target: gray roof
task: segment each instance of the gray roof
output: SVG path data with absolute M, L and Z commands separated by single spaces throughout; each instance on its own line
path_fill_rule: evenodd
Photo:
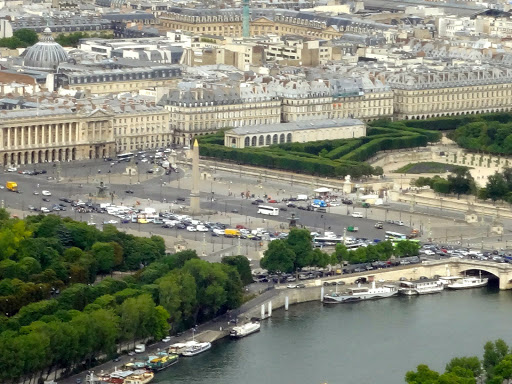
M 44 31 L 44 35 L 39 42 L 27 49 L 27 50 L 24 56 L 24 66 L 32 68 L 47 70 L 52 70 L 57 68 L 59 64 L 68 60 L 68 56 L 62 46 L 55 42 L 51 34 L 51 30 L 47 27 Z
M 363 121 L 356 119 L 330 119 L 328 120 L 314 120 L 298 121 L 286 123 L 268 124 L 235 128 L 228 131 L 228 133 L 239 135 L 270 133 L 275 133 L 289 131 L 296 131 L 312 129 L 334 128 L 360 125 L 364 125 Z
M 8 120 L 26 118 L 49 116 L 61 115 L 74 114 L 73 110 L 66 108 L 56 108 L 54 109 L 27 109 L 4 111 L 0 111 L 0 121 L 4 120 Z

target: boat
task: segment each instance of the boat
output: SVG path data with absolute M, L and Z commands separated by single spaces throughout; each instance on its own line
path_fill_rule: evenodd
M 461 276 L 445 276 L 443 277 L 439 277 L 439 281 L 445 286 L 446 286 L 454 282 L 454 281 L 464 278 Z
M 488 278 L 477 277 L 473 276 L 467 276 L 469 277 L 464 277 L 457 280 L 447 285 L 447 288 L 456 290 L 459 289 L 465 289 L 482 287 L 487 285 L 488 283 Z
M 241 338 L 247 336 L 251 334 L 259 331 L 261 326 L 259 322 L 250 322 L 240 326 L 236 326 L 231 330 L 230 335 L 231 337 L 236 338 Z
M 147 365 L 149 369 L 150 369 L 154 372 L 160 371 L 168 367 L 177 363 L 180 357 L 176 354 L 164 354 L 150 360 Z
M 439 293 L 444 290 L 444 285 L 437 279 L 421 279 L 423 280 L 409 281 L 411 282 L 405 281 L 400 283 L 399 292 L 401 294 L 410 296 L 413 295 L 419 295 Z
M 206 351 L 210 349 L 211 347 L 211 343 L 209 342 L 204 342 L 202 343 L 197 343 L 189 347 L 183 352 L 183 356 L 194 356 Z
M 184 343 L 176 343 L 171 345 L 168 350 L 168 353 L 171 354 L 183 355 L 183 354 L 186 350 L 192 346 L 197 344 L 196 340 L 192 340 Z
M 150 371 L 144 370 L 137 370 L 130 375 L 126 377 L 123 384 L 146 384 L 153 380 L 154 376 L 154 373 Z
M 392 285 L 387 285 L 380 287 L 376 287 L 374 281 L 371 288 L 365 287 L 350 288 L 345 292 L 339 293 L 335 292 L 324 295 L 323 300 L 324 304 L 343 303 L 357 302 L 359 301 L 380 299 L 395 296 L 398 292 L 397 287 Z

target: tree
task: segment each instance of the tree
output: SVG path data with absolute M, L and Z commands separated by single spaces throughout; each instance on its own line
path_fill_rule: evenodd
M 405 240 L 398 242 L 395 246 L 395 254 L 402 257 L 405 256 L 414 256 L 419 254 L 419 247 L 420 249 L 419 243 L 407 240 Z
M 18 30 L 13 33 L 13 37 L 14 37 L 25 43 L 29 46 L 36 44 L 38 41 L 38 36 L 36 32 L 33 30 L 24 28 Z
M 430 369 L 427 365 L 422 365 L 417 366 L 417 371 L 409 371 L 406 373 L 405 380 L 408 384 L 435 384 L 439 382 L 439 373 Z
M 281 272 L 286 273 L 290 273 L 294 271 L 295 261 L 295 254 L 293 251 L 284 240 L 275 240 L 270 242 L 267 249 L 264 253 L 264 257 L 260 261 L 260 266 L 265 269 L 267 269 L 271 273 Z
M 312 251 L 311 258 L 311 265 L 314 266 L 321 268 L 324 268 L 329 264 L 330 260 L 330 256 L 325 252 L 317 248 L 316 248 Z
M 446 372 L 453 372 L 457 368 L 461 368 L 466 369 L 471 371 L 473 377 L 479 377 L 482 373 L 482 365 L 480 361 L 475 355 L 471 357 L 466 357 L 454 358 L 447 364 L 446 368 Z
M 489 341 L 484 345 L 483 366 L 489 377 L 493 375 L 494 367 L 509 353 L 509 346 L 501 339 L 499 339 L 494 342 Z
M 486 197 L 491 199 L 494 202 L 498 200 L 503 200 L 506 195 L 509 191 L 507 183 L 503 175 L 496 172 L 494 175 L 489 176 L 485 189 L 486 193 Z
M 240 276 L 241 281 L 245 285 L 251 284 L 253 281 L 251 270 L 250 263 L 247 257 L 240 255 L 236 256 L 227 256 L 222 259 L 222 263 L 232 266 L 237 270 Z
M 453 175 L 448 175 L 448 181 L 450 184 L 450 192 L 455 193 L 459 199 L 461 194 L 467 194 L 471 192 L 475 187 L 475 183 L 473 178 L 469 171 L 466 167 L 458 167 L 454 170 Z
M 310 232 L 306 229 L 302 229 L 292 228 L 289 234 L 285 241 L 286 243 L 295 255 L 294 262 L 294 269 L 302 268 L 311 265 L 312 245 L 312 241 Z
M 112 243 L 106 243 L 96 242 L 92 247 L 91 252 L 98 265 L 98 272 L 106 274 L 111 272 L 114 266 L 115 260 L 115 255 L 114 248 Z
M 441 179 L 437 179 L 433 184 L 433 190 L 437 193 L 446 194 L 450 193 L 451 185 L 451 183 L 447 180 Z
M 343 265 L 343 262 L 348 260 L 348 251 L 345 245 L 341 243 L 336 244 L 336 245 L 334 253 L 331 256 L 331 264 L 336 265 L 334 264 L 338 264 Z

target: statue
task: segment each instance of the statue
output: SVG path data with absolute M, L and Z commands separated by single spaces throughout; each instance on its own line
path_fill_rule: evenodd
M 98 188 L 97 197 L 106 197 L 106 191 L 108 188 L 109 187 L 105 186 L 103 182 L 100 182 L 100 185 L 96 188 Z
M 350 183 L 351 181 L 351 176 L 347 174 L 345 177 L 345 183 Z

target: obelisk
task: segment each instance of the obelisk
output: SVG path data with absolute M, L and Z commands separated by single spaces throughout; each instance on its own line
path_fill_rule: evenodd
M 200 214 L 200 190 L 199 186 L 200 182 L 199 156 L 199 146 L 196 138 L 192 150 L 192 184 L 190 196 L 190 214 Z

